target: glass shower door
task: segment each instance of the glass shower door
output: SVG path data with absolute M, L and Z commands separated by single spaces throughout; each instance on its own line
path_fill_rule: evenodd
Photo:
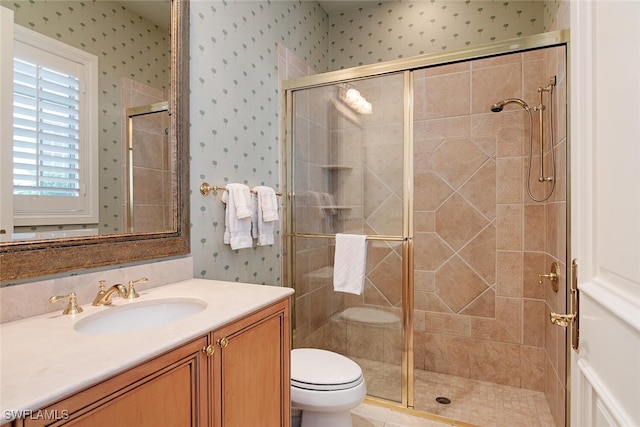
M 405 290 L 407 281 L 406 256 L 405 188 L 405 74 L 397 73 L 379 77 L 296 90 L 292 94 L 292 136 L 288 154 L 290 188 L 294 195 L 290 207 L 289 224 L 290 248 L 289 265 L 292 284 L 296 290 L 294 320 L 294 348 L 305 347 L 322 348 L 342 354 L 357 362 L 363 369 L 369 395 L 397 402 L 406 401 L 406 386 L 408 379 L 408 359 L 403 331 Z M 336 233 L 363 234 L 368 236 L 366 276 L 363 293 L 359 295 L 333 291 L 333 262 Z

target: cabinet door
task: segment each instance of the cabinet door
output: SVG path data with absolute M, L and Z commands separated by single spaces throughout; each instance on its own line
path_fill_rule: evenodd
M 34 411 L 32 415 L 25 420 L 24 426 L 71 426 L 94 427 L 132 426 L 141 427 L 176 426 L 208 426 L 208 411 L 207 356 L 203 351 L 208 339 L 204 337 L 187 344 L 63 400 L 40 411 Z
M 213 375 L 214 427 L 246 427 L 250 426 L 271 427 L 290 427 L 290 346 L 289 299 L 281 302 L 236 322 L 213 333 L 213 339 L 216 344 L 212 376 Z

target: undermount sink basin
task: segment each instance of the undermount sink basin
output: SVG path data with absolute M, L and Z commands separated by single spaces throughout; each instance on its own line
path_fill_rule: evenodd
M 192 316 L 204 310 L 207 305 L 205 301 L 193 298 L 167 298 L 155 300 L 136 302 L 121 306 L 109 307 L 103 311 L 88 316 L 75 323 L 74 329 L 79 332 L 89 334 L 117 334 L 145 330 L 168 325 Z

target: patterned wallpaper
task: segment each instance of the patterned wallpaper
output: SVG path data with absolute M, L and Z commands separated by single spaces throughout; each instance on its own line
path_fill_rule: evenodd
M 306 63 L 320 71 L 328 70 L 328 21 L 326 13 L 314 1 L 196 1 L 191 3 L 191 198 L 192 252 L 194 263 L 194 277 L 279 285 L 281 280 L 280 227 L 276 227 L 275 245 L 234 250 L 223 243 L 224 211 L 221 191 L 203 197 L 198 190 L 204 180 L 212 185 L 223 186 L 229 183 L 244 183 L 250 187 L 265 185 L 279 190 L 280 176 L 280 107 L 278 71 L 278 44 L 284 44 Z
M 167 31 L 127 10 L 125 2 L 91 1 L 0 0 L 0 5 L 15 11 L 14 21 L 18 24 L 99 56 L 99 138 L 100 160 L 99 168 L 100 208 L 100 221 L 99 228 L 101 234 L 123 232 L 122 191 L 122 177 L 123 159 L 121 125 L 123 112 L 121 102 L 121 77 L 127 77 L 159 89 L 167 89 L 170 78 L 170 37 Z M 65 229 L 74 227 L 65 225 Z M 41 230 L 47 227 L 37 227 Z
M 372 6 L 345 11 L 330 16 L 330 56 L 332 69 L 340 69 L 429 53 L 451 50 L 544 32 L 544 1 L 523 1 L 431 0 L 409 2 L 399 1 L 378 2 Z
M 378 4 L 365 11 L 355 10 L 330 17 L 313 1 L 196 1 L 191 3 L 191 184 L 192 251 L 195 277 L 280 285 L 281 275 L 280 245 L 277 238 L 274 246 L 233 251 L 222 243 L 224 224 L 224 208 L 220 193 L 202 197 L 199 192 L 201 181 L 220 186 L 230 182 L 241 182 L 250 186 L 267 185 L 278 189 L 280 181 L 280 115 L 277 59 L 278 44 L 282 45 L 318 72 L 365 63 L 419 54 L 421 50 L 464 47 L 467 40 L 472 44 L 491 42 L 491 37 L 510 38 L 542 31 L 549 19 L 542 14 L 557 7 L 554 0 L 549 8 L 539 1 L 486 2 L 466 1 L 393 2 Z M 426 34 L 432 24 L 425 13 L 437 9 L 437 25 L 442 33 L 431 37 L 421 45 L 411 35 L 419 37 L 423 27 Z M 346 50 L 335 53 L 337 40 L 344 40 Z M 480 18 L 488 24 L 477 27 Z M 438 41 L 431 44 L 428 40 L 435 37 Z M 371 46 L 360 50 L 359 44 Z M 451 22 L 444 24 L 446 15 Z M 452 30 L 461 23 L 460 30 Z

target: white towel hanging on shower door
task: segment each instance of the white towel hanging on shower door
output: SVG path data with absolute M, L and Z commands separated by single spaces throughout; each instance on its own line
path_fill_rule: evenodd
M 334 275 L 333 282 L 335 291 L 355 294 L 359 295 L 363 292 L 364 286 L 366 263 L 366 235 L 343 234 L 339 233 L 336 236 L 336 242 L 334 260 Z

